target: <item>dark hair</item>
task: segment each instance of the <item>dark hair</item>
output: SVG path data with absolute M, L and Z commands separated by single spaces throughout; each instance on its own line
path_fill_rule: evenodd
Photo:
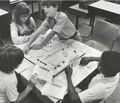
M 22 61 L 24 57 L 24 55 L 23 51 L 19 48 L 15 46 L 11 45 L 13 44 L 9 44 L 7 45 L 6 45 L 0 49 L 0 71 L 4 72 L 5 73 L 10 73 L 20 64 L 21 64 Z
M 114 76 L 115 75 L 119 72 L 120 72 L 120 53 L 119 53 L 115 51 L 107 51 L 103 52 L 103 53 L 101 57 L 101 64 L 104 69 L 109 72 Z
M 21 25 L 20 16 L 22 15 L 26 15 L 30 14 L 30 9 L 28 5 L 24 2 L 22 2 L 18 3 L 15 7 L 15 13 L 13 21 L 18 24 Z M 29 16 L 26 22 L 27 25 L 31 24 L 30 23 L 30 16 Z
M 43 0 L 42 2 L 42 6 L 47 6 L 47 7 L 51 6 L 55 7 L 58 6 L 58 11 L 62 10 L 61 9 L 61 0 Z

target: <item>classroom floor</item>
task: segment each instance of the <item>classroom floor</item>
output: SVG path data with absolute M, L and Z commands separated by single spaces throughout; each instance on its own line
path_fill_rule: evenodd
M 81 34 L 82 35 L 86 35 L 90 34 L 91 28 L 89 25 L 88 27 L 89 23 L 89 19 L 87 19 L 79 18 L 79 23 L 78 30 Z M 120 81 L 119 84 L 117 88 L 111 96 L 107 99 L 106 103 L 120 103 L 119 100 L 120 102 Z M 29 97 L 28 99 L 23 102 L 25 103 L 43 103 L 42 101 L 38 99 L 35 95 L 31 93 L 28 97 Z M 114 51 L 116 51 L 120 52 L 120 46 L 119 41 L 120 43 L 120 37 L 119 39 L 120 35 L 120 29 L 119 32 L 118 37 L 113 48 Z M 75 16 L 68 13 L 68 10 L 64 10 L 64 11 L 68 16 L 71 21 L 75 24 Z M 42 21 L 36 16 L 34 17 L 37 27 L 39 27 Z M 4 38 L 3 40 L 4 44 L 12 43 L 11 39 L 9 36 L 8 38 Z M 105 19 L 105 18 L 98 16 L 96 16 L 96 19 Z M 83 42 L 89 40 L 90 38 L 91 37 L 84 39 L 83 38 Z M 116 25 L 119 27 L 120 27 L 120 25 Z

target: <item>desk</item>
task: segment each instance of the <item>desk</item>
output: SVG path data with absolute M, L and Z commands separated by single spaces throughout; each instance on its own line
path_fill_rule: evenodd
M 74 86 L 76 86 L 81 82 L 96 69 L 98 62 L 94 62 L 91 64 L 77 69 L 77 67 L 75 67 L 74 66 L 72 79 Z M 80 42 L 72 40 L 69 40 L 65 41 L 59 41 L 66 45 L 71 47 L 76 50 L 80 52 L 83 51 L 81 52 L 86 53 L 85 56 L 100 56 L 101 54 L 101 52 L 84 44 Z M 35 88 L 34 87 L 33 91 L 35 94 L 36 95 L 45 103 L 55 103 L 59 100 L 57 99 L 49 96 L 45 96 L 41 94 L 41 91 L 43 87 L 43 85 L 39 83 L 40 84 L 37 84 Z M 32 74 L 33 70 L 33 68 L 29 68 L 22 72 L 20 74 L 21 79 L 24 85 L 27 85 L 29 79 Z M 66 76 L 64 72 L 61 72 L 60 74 L 53 78 L 53 82 L 61 81 L 60 82 L 61 84 L 67 87 L 67 83 Z
M 10 2 L 10 4 L 18 3 L 19 2 L 24 1 L 22 0 L 9 0 Z
M 68 10 L 70 11 L 68 12 L 76 16 L 76 29 L 78 29 L 78 21 L 79 17 L 85 18 L 86 19 L 90 18 L 90 16 L 88 10 L 86 9 L 79 8 L 79 4 L 74 4 L 76 5 L 70 6 Z M 91 21 L 90 19 L 90 23 L 91 25 Z
M 93 28 L 95 19 L 95 15 L 98 15 L 103 16 L 109 18 L 113 20 L 113 19 L 118 20 L 119 20 L 120 16 L 120 5 L 118 4 L 117 4 L 110 2 L 102 0 L 101 0 L 99 1 L 98 1 L 89 5 L 88 6 L 88 10 L 91 16 L 92 16 L 92 21 L 93 19 L 92 23 L 92 27 L 91 34 L 93 32 Z

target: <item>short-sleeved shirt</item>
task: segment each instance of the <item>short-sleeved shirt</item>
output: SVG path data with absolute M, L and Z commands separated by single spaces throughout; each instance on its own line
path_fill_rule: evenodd
M 14 22 L 10 24 L 10 26 L 11 38 L 14 44 L 20 44 L 24 43 L 28 41 L 31 35 L 34 31 L 36 27 L 34 20 L 31 16 L 30 18 L 30 25 L 29 26 L 23 25 L 25 26 L 21 26 L 17 24 Z
M 76 33 L 76 29 L 74 25 L 70 20 L 65 13 L 61 12 L 57 12 L 55 16 L 54 15 L 54 20 L 55 18 L 56 22 L 53 27 L 54 28 L 51 28 L 54 32 L 58 33 L 58 36 L 61 38 L 65 38 L 66 39 L 71 37 Z M 50 29 L 50 24 L 48 18 L 46 18 L 38 29 L 37 31 L 41 34 L 43 34 L 49 29 Z
M 17 79 L 15 73 L 7 74 L 0 71 L 0 103 L 9 103 L 17 100 L 19 93 L 17 91 Z
M 116 76 L 112 77 L 105 77 L 101 74 L 99 74 L 93 78 L 89 85 L 88 89 L 84 90 L 86 91 L 81 92 L 78 94 L 82 103 L 92 103 L 90 102 L 94 103 L 91 101 L 95 101 L 93 102 L 98 103 L 100 102 L 95 102 L 96 101 L 102 101 L 108 98 L 113 92 L 116 88 L 118 84 L 119 80 L 119 72 Z

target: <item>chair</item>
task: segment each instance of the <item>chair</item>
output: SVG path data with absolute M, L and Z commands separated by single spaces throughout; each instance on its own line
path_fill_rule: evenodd
M 103 20 L 100 20 L 98 19 L 95 24 L 94 29 L 93 27 L 93 32 L 91 38 L 92 39 L 84 43 L 92 47 L 101 51 L 112 50 L 114 43 L 117 37 L 118 31 L 118 27 L 113 24 L 110 23 Z

